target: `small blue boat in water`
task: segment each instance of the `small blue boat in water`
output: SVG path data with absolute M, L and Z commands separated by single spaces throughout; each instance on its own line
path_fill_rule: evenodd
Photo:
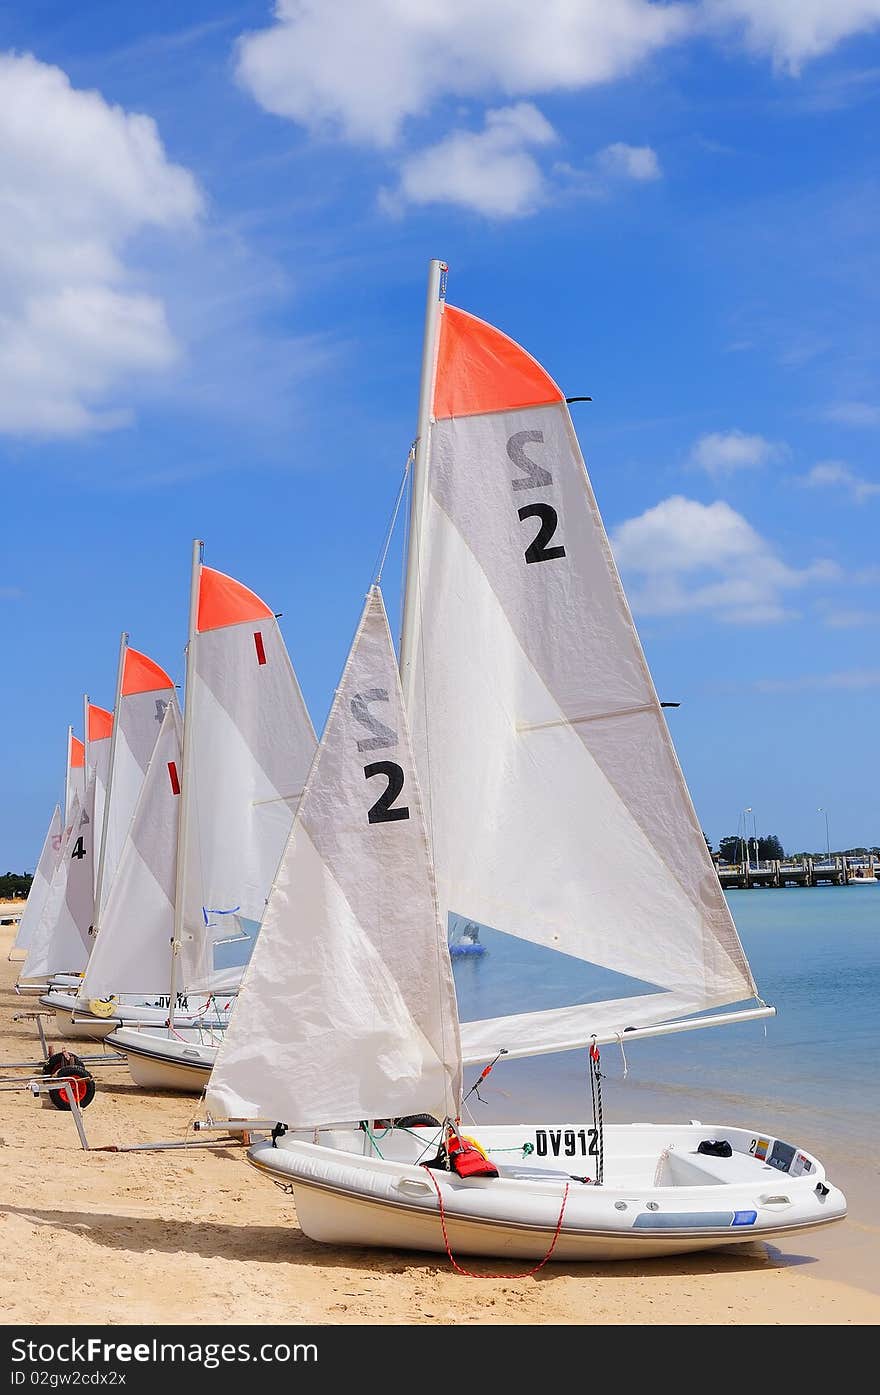
M 468 922 L 459 936 L 450 940 L 449 949 L 451 957 L 480 956 L 486 953 L 486 948 L 479 940 L 479 926 L 472 922 Z

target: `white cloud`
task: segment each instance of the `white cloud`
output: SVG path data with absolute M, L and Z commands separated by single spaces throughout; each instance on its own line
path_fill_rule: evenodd
M 760 679 L 754 684 L 756 690 L 767 693 L 783 693 L 812 690 L 847 690 L 856 691 L 880 687 L 880 669 L 854 669 L 818 675 L 807 675 L 786 679 Z
M 649 146 L 632 146 L 618 141 L 606 147 L 597 156 L 599 165 L 610 175 L 641 181 L 655 180 L 661 178 L 661 171 L 656 152 Z
M 880 483 L 868 481 L 857 475 L 841 461 L 825 461 L 817 464 L 799 481 L 808 487 L 837 489 L 838 492 L 845 491 L 848 496 L 859 502 L 876 495 L 880 495 Z
M 838 609 L 830 608 L 823 608 L 822 615 L 822 621 L 828 628 L 841 629 L 859 628 L 880 623 L 880 610 Z
M 614 529 L 611 539 L 614 555 L 623 573 L 634 580 L 628 591 L 633 608 L 641 614 L 663 616 L 708 611 L 718 621 L 740 624 L 771 623 L 792 617 L 785 603 L 786 594 L 815 581 L 836 579 L 839 570 L 833 562 L 822 559 L 801 570 L 783 563 L 770 542 L 755 531 L 744 517 L 721 500 L 709 505 L 675 495 Z
M 699 438 L 691 449 L 689 462 L 713 476 L 720 476 L 740 469 L 756 467 L 767 463 L 784 453 L 784 448 L 758 435 L 749 435 L 737 429 L 726 433 L 708 433 Z
M 525 147 L 547 145 L 556 139 L 554 129 L 531 103 L 520 103 L 513 106 L 487 112 L 484 131 L 478 132 L 456 131 L 437 144 L 402 162 L 399 187 L 382 201 L 391 209 L 404 203 L 426 204 L 444 202 L 462 205 L 490 217 L 520 216 L 532 211 L 542 199 L 544 180 L 539 166 Z
M 355 142 L 383 146 L 395 144 L 407 119 L 427 115 L 444 98 L 471 98 L 489 102 L 581 88 L 617 79 L 632 72 L 654 52 L 685 36 L 694 27 L 695 11 L 687 4 L 654 4 L 641 0 L 577 0 L 544 0 L 539 6 L 532 0 L 450 0 L 433 7 L 417 0 L 276 0 L 273 25 L 240 38 L 237 51 L 237 78 L 266 110 L 295 120 L 315 132 L 329 132 Z
M 880 406 L 870 403 L 858 401 L 851 401 L 837 403 L 826 409 L 822 415 L 828 420 L 854 426 L 872 426 L 880 424 Z
M 756 55 L 770 57 L 776 67 L 797 76 L 806 62 L 829 52 L 841 42 L 857 34 L 869 32 L 880 25 L 880 0 L 703 0 L 703 10 L 708 26 L 722 33 L 741 32 L 747 48 Z
M 130 238 L 150 228 L 168 231 L 194 226 L 202 210 L 202 198 L 190 172 L 168 161 L 153 119 L 109 105 L 98 92 L 73 89 L 65 73 L 31 56 L 0 53 L 0 431 L 17 434 L 62 435 L 119 425 L 128 414 L 111 400 L 131 375 L 166 369 L 178 354 L 161 301 L 137 289 L 123 257 Z

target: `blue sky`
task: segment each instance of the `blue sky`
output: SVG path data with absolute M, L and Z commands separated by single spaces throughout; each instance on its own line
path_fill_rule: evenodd
M 111 705 L 120 631 L 182 680 L 191 539 L 204 538 L 206 561 L 254 588 L 276 609 L 316 727 L 322 725 L 384 537 L 415 425 L 426 269 L 432 256 L 450 263 L 449 300 L 507 331 L 545 365 L 566 392 L 594 398 L 571 410 L 661 698 L 682 702 L 669 721 L 702 824 L 714 843 L 751 807 L 759 833 L 775 832 L 788 850 L 825 847 L 825 808 L 833 847 L 880 843 L 878 696 L 880 692 L 880 365 L 878 361 L 880 0 L 705 0 L 679 4 L 448 0 L 438 14 L 414 0 L 138 4 L 0 3 L 0 457 L 4 478 L 4 684 L 0 865 L 32 869 L 61 780 L 67 723 L 81 732 L 82 694 Z M 384 580 L 391 619 L 399 612 L 400 549 L 393 547 Z

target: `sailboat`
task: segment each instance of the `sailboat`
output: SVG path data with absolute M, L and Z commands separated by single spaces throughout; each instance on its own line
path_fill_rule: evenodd
M 127 631 L 120 636 L 114 711 L 106 762 L 95 873 L 94 910 L 90 927 L 89 964 L 102 925 L 105 905 L 115 877 L 126 833 L 131 822 L 167 706 L 177 701 L 173 680 L 155 661 L 130 645 Z M 122 1020 L 118 1011 L 158 1024 L 165 1020 L 162 1008 L 140 998 L 123 1008 L 117 1000 L 84 997 L 84 974 L 69 984 L 57 983 L 40 999 L 43 1006 L 53 1009 L 57 1020 L 56 1030 L 68 1039 L 105 1037 Z M 138 913 L 134 902 L 128 909 L 128 934 Z
M 74 798 L 82 805 L 85 794 L 85 745 L 74 735 L 72 725 L 67 730 L 63 806 L 57 806 L 51 818 L 15 942 L 8 957 L 12 961 L 26 962 L 34 938 L 40 927 L 53 879 L 63 874 L 61 867 L 63 850 L 72 825 L 72 810 Z M 38 996 L 47 990 L 48 980 L 44 973 L 33 979 L 25 978 L 23 968 L 16 983 L 16 993 L 27 996 Z
M 64 836 L 60 804 L 56 804 L 49 823 L 21 919 L 18 924 L 16 936 L 8 955 L 9 962 L 24 961 L 46 901 L 54 872 L 60 858 Z
M 76 987 L 86 964 L 91 946 L 100 851 L 100 831 L 103 827 L 114 713 L 95 704 L 85 695 L 83 700 L 85 736 L 82 773 L 84 793 L 81 799 L 74 786 L 69 819 L 71 830 L 57 867 L 16 986 L 19 992 L 43 994 L 53 988 Z
M 96 952 L 81 989 L 82 1000 L 135 991 L 163 995 L 166 1026 L 141 1029 L 130 1023 L 115 1028 L 105 1041 L 125 1056 L 134 1082 L 145 1087 L 202 1093 L 215 1058 L 217 1040 L 232 1011 L 244 964 L 234 953 L 250 950 L 318 741 L 274 612 L 260 597 L 237 580 L 204 564 L 202 541 L 193 544 L 183 723 L 176 720 L 163 730 L 163 752 L 152 765 L 129 834 Z
M 770 1017 L 776 1010 L 761 1000 L 697 819 L 633 622 L 561 389 L 537 361 L 498 329 L 445 302 L 446 267 L 435 261 L 430 268 L 399 674 L 377 591 L 371 592 L 268 902 L 259 935 L 205 1094 L 209 1119 L 278 1123 L 248 1149 L 252 1165 L 293 1192 L 300 1228 L 317 1241 L 476 1255 L 544 1262 L 657 1256 L 790 1236 L 843 1218 L 847 1202 L 816 1157 L 767 1126 L 603 1122 L 599 1058 L 602 1045 Z M 542 1007 L 536 978 L 532 1011 L 460 1022 L 445 929 L 452 914 L 623 976 L 635 985 L 625 996 Z M 478 1085 L 499 1059 L 582 1051 L 593 1106 L 580 1116 L 474 1127 L 468 1121 L 463 1071 L 482 1064 Z

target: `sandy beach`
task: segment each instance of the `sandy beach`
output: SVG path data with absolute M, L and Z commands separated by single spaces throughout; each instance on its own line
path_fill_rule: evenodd
M 810 1325 L 874 1324 L 880 1320 L 880 1295 L 864 1256 L 877 1253 L 876 1234 L 851 1198 L 848 1219 L 821 1235 L 802 1240 L 797 1254 L 758 1244 L 684 1259 L 593 1265 L 552 1264 L 530 1277 L 519 1277 L 515 1264 L 473 1262 L 469 1267 L 493 1277 L 464 1277 L 441 1256 L 330 1248 L 313 1243 L 300 1232 L 292 1199 L 251 1168 L 241 1147 L 213 1145 L 198 1151 L 99 1152 L 108 1145 L 190 1139 L 199 1101 L 195 1097 L 148 1094 L 133 1086 L 126 1070 L 115 1065 L 96 1068 L 97 1096 L 83 1115 L 91 1151 L 81 1149 L 73 1120 L 23 1090 L 3 1091 L 0 1135 L 3 1187 L 0 1196 L 0 1280 L 4 1324 L 40 1326 L 55 1323 L 146 1324 L 440 1325 L 465 1323 L 487 1325 Z M 38 1004 L 13 992 L 19 965 L 7 961 L 15 927 L 5 925 L 0 932 L 0 1062 L 36 1059 L 40 1050 L 34 1022 L 13 1020 Z M 79 1055 L 101 1047 L 78 1043 Z

